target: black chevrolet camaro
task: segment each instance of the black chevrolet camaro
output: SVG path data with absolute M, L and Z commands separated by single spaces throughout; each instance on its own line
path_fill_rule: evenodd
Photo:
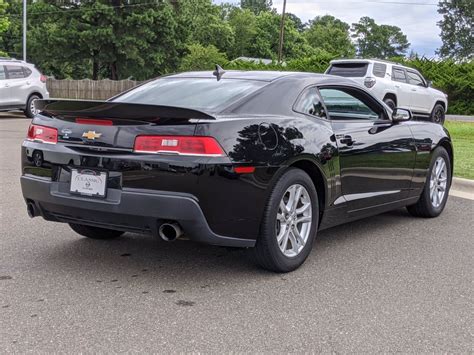
M 401 108 L 392 111 L 353 81 L 340 77 L 307 73 L 223 71 L 219 68 L 214 72 L 189 72 L 158 78 L 105 101 L 44 100 L 37 103 L 40 113 L 34 117 L 22 147 L 22 169 L 21 184 L 29 216 L 41 216 L 48 221 L 67 222 L 75 232 L 90 238 L 105 239 L 117 237 L 128 231 L 156 235 L 168 241 L 183 237 L 212 245 L 249 248 L 262 268 L 280 272 L 288 272 L 300 266 L 309 254 L 318 231 L 347 222 L 406 206 L 412 215 L 424 217 L 437 217 L 445 207 L 452 178 L 453 150 L 449 134 L 441 125 L 411 120 L 411 113 Z

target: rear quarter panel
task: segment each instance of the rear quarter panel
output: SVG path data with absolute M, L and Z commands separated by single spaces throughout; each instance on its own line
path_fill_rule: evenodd
M 441 125 L 429 122 L 419 121 L 412 121 L 407 122 L 413 135 L 417 153 L 414 174 L 412 182 L 412 187 L 414 190 L 414 194 L 419 193 L 421 189 L 423 189 L 427 176 L 433 152 L 437 147 L 442 146 L 446 148 L 451 158 L 451 168 L 452 170 L 454 156 L 453 147 L 449 133 L 446 128 Z

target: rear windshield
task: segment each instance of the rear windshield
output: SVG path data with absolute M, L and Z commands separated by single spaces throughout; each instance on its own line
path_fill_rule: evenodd
M 229 79 L 223 79 L 218 81 L 214 78 L 160 78 L 136 88 L 114 99 L 113 101 L 121 102 L 145 104 L 170 106 L 187 108 L 208 111 L 214 111 L 219 107 L 223 108 L 227 106 L 231 103 L 257 90 L 267 84 L 267 82 L 251 80 Z
M 342 63 L 340 64 L 333 64 L 328 71 L 328 74 L 341 76 L 346 77 L 363 77 L 367 74 L 368 63 Z

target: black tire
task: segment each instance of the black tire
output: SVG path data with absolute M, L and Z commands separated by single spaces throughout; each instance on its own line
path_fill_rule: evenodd
M 435 123 L 437 123 L 441 125 L 444 125 L 445 119 L 445 110 L 444 106 L 440 104 L 436 104 L 431 114 L 431 121 Z
M 33 118 L 34 116 L 34 114 L 31 109 L 31 105 L 34 100 L 40 99 L 40 97 L 38 95 L 34 94 L 28 98 L 24 112 L 27 117 L 29 118 Z
M 423 191 L 417 203 L 413 205 L 407 206 L 407 209 L 411 215 L 418 217 L 429 218 L 437 217 L 441 214 L 445 207 L 449 193 L 451 182 L 451 164 L 449 156 L 445 148 L 441 147 L 437 147 L 433 152 L 428 174 Z M 430 193 L 430 178 L 436 162 L 440 156 L 444 159 L 447 169 L 447 183 L 445 192 L 443 199 L 438 207 L 434 206 L 431 200 Z
M 386 98 L 383 100 L 386 105 L 392 110 L 394 110 L 396 108 L 396 104 L 394 100 L 390 98 Z
M 309 175 L 300 169 L 294 168 L 290 168 L 279 178 L 272 191 L 266 206 L 260 230 L 260 234 L 255 247 L 252 251 L 255 261 L 263 268 L 272 271 L 282 273 L 293 271 L 303 264 L 311 251 L 313 242 L 317 233 L 317 229 L 319 220 L 319 207 L 317 191 Z M 281 251 L 277 241 L 276 229 L 278 208 L 283 197 L 288 188 L 295 184 L 302 185 L 308 193 L 311 202 L 312 218 L 310 230 L 306 243 L 301 251 L 296 256 L 288 257 Z
M 119 237 L 125 233 L 122 231 L 108 229 L 90 226 L 84 225 L 79 224 L 69 223 L 69 225 L 72 229 L 72 230 L 81 235 L 93 239 L 111 239 Z

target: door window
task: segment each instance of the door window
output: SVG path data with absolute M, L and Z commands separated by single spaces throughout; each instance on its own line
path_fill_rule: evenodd
M 0 80 L 5 80 L 6 78 L 5 69 L 4 71 L 4 66 L 0 65 Z
M 6 74 L 8 79 L 15 79 L 24 78 L 25 76 L 22 66 L 17 66 L 7 65 L 5 66 L 6 70 Z
M 351 119 L 372 120 L 383 119 L 384 117 L 383 109 L 379 106 L 362 92 L 354 89 L 346 88 L 321 88 L 320 93 L 328 112 L 330 119 Z
M 306 89 L 298 100 L 294 107 L 295 111 L 312 116 L 323 118 L 327 118 L 325 110 L 320 97 L 316 88 L 312 87 L 313 88 Z
M 422 86 L 424 87 L 425 85 L 424 81 L 420 75 L 416 73 L 411 71 L 407 71 L 409 84 L 413 85 Z
M 399 68 L 393 68 L 392 73 L 392 79 L 395 81 L 402 82 L 406 83 L 407 81 L 406 75 L 404 70 Z

